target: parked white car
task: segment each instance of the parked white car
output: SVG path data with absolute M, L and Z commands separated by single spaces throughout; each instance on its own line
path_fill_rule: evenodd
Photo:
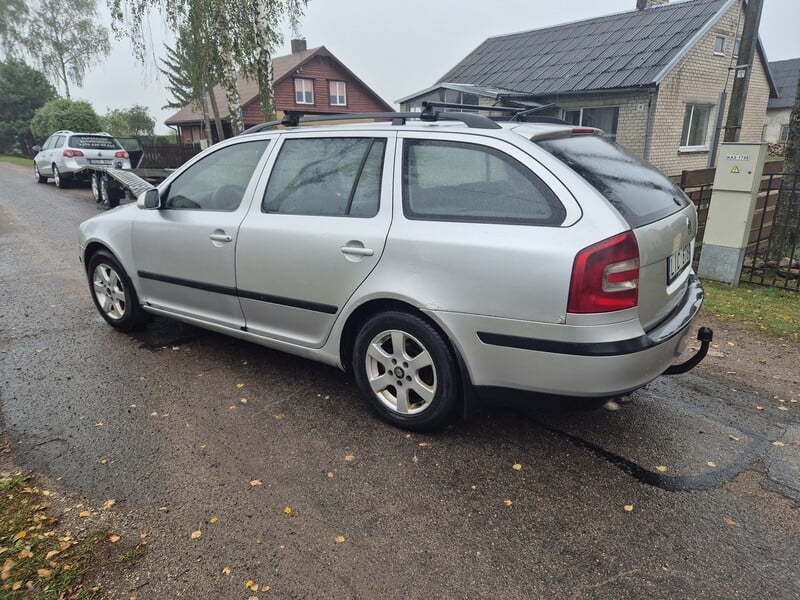
M 392 114 L 393 121 L 248 132 L 207 149 L 133 203 L 92 218 L 80 225 L 80 251 L 96 306 L 107 323 L 125 332 L 140 326 L 155 313 L 350 370 L 364 396 L 381 417 L 400 427 L 427 431 L 451 421 L 476 397 L 502 398 L 514 391 L 606 399 L 638 389 L 669 369 L 685 371 L 704 357 L 711 331 L 704 332 L 702 350 L 686 365 L 671 367 L 683 348 L 704 294 L 691 268 L 697 219 L 692 202 L 666 177 L 601 136 L 601 130 L 550 123 L 499 122 L 470 113 Z
M 42 147 L 33 146 L 37 153 L 34 158 L 34 175 L 38 183 L 46 183 L 51 177 L 59 188 L 67 187 L 75 180 L 93 181 L 93 192 L 97 193 L 95 174 L 86 167 L 110 167 L 122 169 L 131 169 L 129 155 L 115 138 L 105 132 L 93 133 L 77 133 L 63 129 L 51 135 Z

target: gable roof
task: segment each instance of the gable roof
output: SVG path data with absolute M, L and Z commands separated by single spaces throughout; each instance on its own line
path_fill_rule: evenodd
M 777 98 L 770 98 L 768 105 L 768 109 L 778 109 L 793 108 L 797 89 L 798 77 L 800 77 L 800 58 L 770 62 L 769 67 L 773 77 L 777 91 Z
M 549 95 L 611 89 L 645 87 L 659 84 L 672 68 L 737 0 L 689 0 L 664 4 L 546 28 L 489 38 L 441 78 L 439 82 L 460 83 L 499 87 L 535 95 Z M 759 42 L 759 50 L 763 61 L 763 50 Z
M 325 56 L 334 60 L 339 67 L 384 105 L 389 112 L 395 110 L 367 86 L 324 46 L 318 47 L 274 58 L 272 62 L 273 70 L 273 90 L 283 80 L 290 76 L 301 67 L 315 57 L 320 56 Z M 254 101 L 258 101 L 259 91 L 257 82 L 240 75 L 237 79 L 237 86 L 240 96 L 240 104 L 243 108 L 248 104 Z M 176 125 L 196 122 L 202 120 L 202 112 L 196 109 L 190 103 L 164 121 L 168 125 Z M 230 119 L 230 113 L 225 90 L 218 84 L 212 89 L 219 111 L 220 120 L 226 121 Z

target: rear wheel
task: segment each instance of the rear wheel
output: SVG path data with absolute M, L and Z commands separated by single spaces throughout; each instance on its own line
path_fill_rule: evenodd
M 34 163 L 34 172 L 37 183 L 43 184 L 47 182 L 47 177 L 41 174 L 39 169 L 38 164 Z
M 91 176 L 91 189 L 94 200 L 98 203 L 102 201 L 102 198 L 100 188 L 100 181 L 101 175 L 98 173 L 93 173 Z
M 121 331 L 131 331 L 144 325 L 149 319 L 149 315 L 143 311 L 132 283 L 124 270 L 115 258 L 108 251 L 102 250 L 92 255 L 88 265 L 89 282 L 93 300 L 97 309 L 108 324 Z
M 53 173 L 53 177 L 55 184 L 58 188 L 64 189 L 64 188 L 68 187 L 68 181 L 66 177 L 62 175 L 55 164 L 53 164 L 52 169 Z
M 123 189 L 111 187 L 109 181 L 109 176 L 98 174 L 99 186 L 99 191 L 102 203 L 108 208 L 113 208 L 119 205 L 119 203 L 123 196 Z
M 454 419 L 459 399 L 459 378 L 455 360 L 447 342 L 440 333 L 422 318 L 402 312 L 387 312 L 372 317 L 363 327 L 356 337 L 352 365 L 356 382 L 361 392 L 375 411 L 385 420 L 396 426 L 415 431 L 429 431 L 442 427 Z

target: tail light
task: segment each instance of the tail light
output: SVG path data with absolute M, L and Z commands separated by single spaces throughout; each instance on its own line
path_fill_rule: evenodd
M 576 257 L 573 266 L 568 305 L 568 313 L 598 313 L 616 311 L 636 307 L 638 302 L 639 258 L 638 244 L 632 231 L 627 231 L 581 250 Z
M 79 157 L 83 157 L 85 155 L 79 150 L 69 149 L 65 149 L 63 152 L 63 156 L 69 158 Z
M 128 153 L 126 151 L 122 150 L 123 151 L 117 151 L 115 154 L 115 158 L 121 158 L 128 159 L 129 157 Z

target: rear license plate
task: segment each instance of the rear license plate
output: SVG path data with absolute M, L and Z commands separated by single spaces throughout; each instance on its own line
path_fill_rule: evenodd
M 687 244 L 668 258 L 667 265 L 667 285 L 671 284 L 689 264 L 691 260 L 691 244 Z
M 88 163 L 92 165 L 105 166 L 110 166 L 114 163 L 113 162 L 112 160 L 102 159 L 88 159 Z

